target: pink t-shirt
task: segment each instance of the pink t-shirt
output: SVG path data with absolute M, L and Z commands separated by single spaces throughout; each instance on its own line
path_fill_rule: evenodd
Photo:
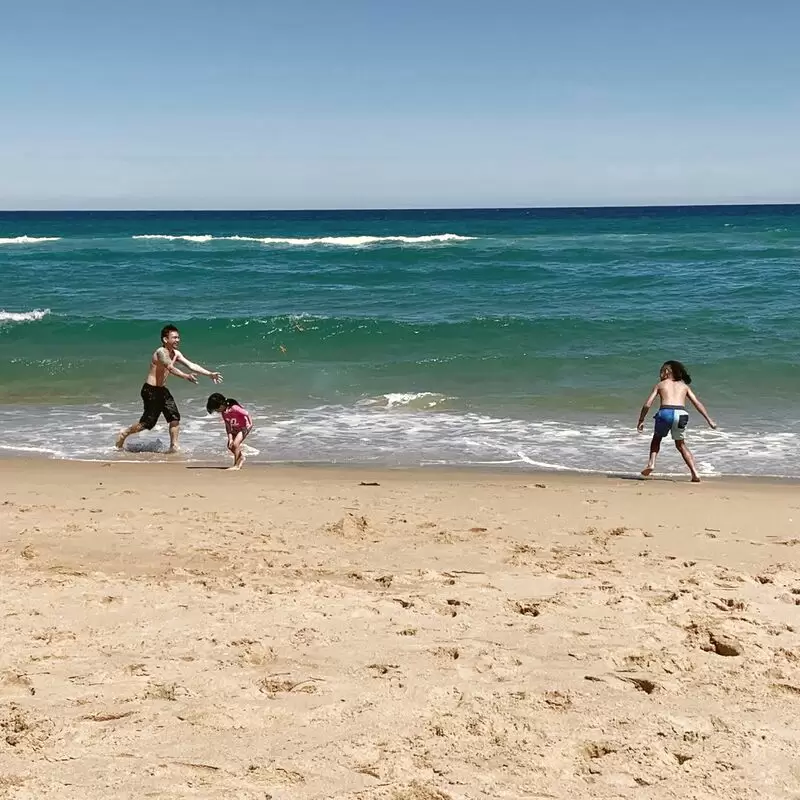
M 243 430 L 246 431 L 252 427 L 252 421 L 247 411 L 238 405 L 234 405 L 227 408 L 222 411 L 222 417 L 225 423 L 227 432 L 236 433 Z

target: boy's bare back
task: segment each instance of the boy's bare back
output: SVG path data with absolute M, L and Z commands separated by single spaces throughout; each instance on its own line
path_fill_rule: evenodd
M 682 381 L 677 381 L 671 378 L 667 378 L 659 382 L 655 387 L 655 391 L 658 395 L 662 406 L 684 406 L 686 401 L 687 395 L 694 403 L 694 398 L 688 385 Z
M 704 406 L 686 382 L 669 377 L 659 381 L 655 386 L 643 407 L 637 427 L 641 430 L 644 417 L 657 395 L 662 407 L 667 406 L 685 407 L 687 398 L 706 421 L 713 430 L 717 427 L 715 422 L 709 416 Z

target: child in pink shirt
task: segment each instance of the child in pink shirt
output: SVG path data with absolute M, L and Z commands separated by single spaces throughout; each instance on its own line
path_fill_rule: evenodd
M 214 393 L 209 396 L 206 407 L 208 413 L 220 413 L 225 424 L 227 435 L 227 449 L 233 454 L 235 464 L 227 469 L 240 470 L 245 461 L 245 457 L 242 449 L 244 440 L 252 429 L 252 421 L 248 412 L 234 399 L 225 397 L 219 393 Z

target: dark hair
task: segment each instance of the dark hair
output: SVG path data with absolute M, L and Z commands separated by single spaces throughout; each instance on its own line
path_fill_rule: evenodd
M 170 324 L 163 326 L 161 333 L 161 338 L 162 344 L 164 339 L 168 336 L 169 333 L 174 332 L 179 332 L 177 326 Z
M 668 360 L 662 365 L 662 369 L 666 367 L 670 369 L 673 379 L 677 381 L 682 381 L 688 385 L 691 384 L 692 379 L 688 371 L 680 361 L 674 360 Z
M 220 411 L 225 408 L 228 408 L 234 405 L 239 405 L 238 401 L 233 398 L 227 398 L 220 393 L 213 393 L 208 398 L 206 405 L 206 409 L 209 414 Z

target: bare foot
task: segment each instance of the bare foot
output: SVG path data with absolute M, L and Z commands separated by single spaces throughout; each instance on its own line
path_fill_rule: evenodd
M 225 469 L 227 470 L 225 471 L 239 471 L 241 468 L 241 464 L 235 464 Z
M 174 454 L 178 453 L 180 448 L 177 446 L 170 446 L 166 452 L 168 454 Z
M 122 431 L 118 436 L 115 443 L 115 448 L 119 450 L 123 450 L 125 439 L 124 433 Z
M 691 481 L 691 482 L 696 483 L 702 482 L 699 476 L 692 476 Z
M 647 466 L 642 470 L 640 474 L 645 477 L 649 477 L 655 469 L 652 467 Z

